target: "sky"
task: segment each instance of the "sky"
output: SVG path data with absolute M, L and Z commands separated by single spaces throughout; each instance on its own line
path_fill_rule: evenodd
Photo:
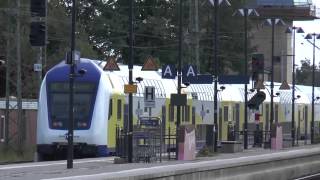
M 302 27 L 305 32 L 305 34 L 296 34 L 296 45 L 295 49 L 296 53 L 296 58 L 295 62 L 299 67 L 301 65 L 300 60 L 309 59 L 312 66 L 313 52 L 313 45 L 307 41 L 304 37 L 308 33 L 315 33 L 320 34 L 320 18 L 319 20 L 307 21 L 294 21 L 294 26 Z M 316 40 L 316 44 L 319 48 L 318 50 L 316 47 L 315 54 L 315 63 L 318 67 L 320 61 L 320 39 Z M 317 6 L 317 10 L 320 17 L 320 0 L 313 0 L 313 3 Z

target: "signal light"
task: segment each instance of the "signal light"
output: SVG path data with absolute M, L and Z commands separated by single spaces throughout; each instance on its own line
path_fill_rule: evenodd
M 252 57 L 252 70 L 253 80 L 257 80 L 258 76 L 259 73 L 263 73 L 264 71 L 264 55 L 262 54 L 253 54 Z
M 31 22 L 30 29 L 30 37 L 29 35 L 30 40 L 30 44 L 33 46 L 44 46 L 46 42 L 46 29 L 45 22 Z
M 247 107 L 248 105 L 249 109 L 259 109 L 260 104 L 265 100 L 266 96 L 266 94 L 262 91 L 258 91 L 248 102 Z
M 30 3 L 30 7 L 31 15 L 32 17 L 36 16 L 41 17 L 45 17 L 46 15 L 46 0 L 31 0 Z

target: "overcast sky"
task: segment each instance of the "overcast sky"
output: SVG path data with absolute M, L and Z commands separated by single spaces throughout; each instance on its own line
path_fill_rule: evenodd
M 305 34 L 304 35 L 300 34 L 296 34 L 296 65 L 297 63 L 300 67 L 300 60 L 306 59 L 310 59 L 312 65 L 313 51 L 313 45 L 308 42 L 308 41 L 304 39 L 304 36 L 308 33 L 319 33 L 320 35 L 320 20 L 314 20 L 312 21 L 295 21 L 293 26 L 297 26 L 302 27 L 305 32 Z M 315 60 L 317 67 L 319 64 L 320 60 L 320 39 L 316 40 L 316 44 L 319 48 L 318 50 L 316 47 L 316 56 Z M 313 2 L 317 7 L 318 13 L 320 16 L 320 0 L 313 0 Z

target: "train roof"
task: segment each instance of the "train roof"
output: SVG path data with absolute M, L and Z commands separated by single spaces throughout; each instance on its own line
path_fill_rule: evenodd
M 172 93 L 177 93 L 177 79 L 162 79 L 161 74 L 161 70 L 155 71 L 141 71 L 142 66 L 133 65 L 133 78 L 134 82 L 137 77 L 142 77 L 143 81 L 137 83 L 138 88 L 137 92 L 134 96 L 143 96 L 144 91 L 144 87 L 149 86 L 154 86 L 156 91 L 156 97 L 169 98 Z M 218 101 L 223 101 L 244 102 L 244 84 L 218 84 Z M 214 97 L 214 84 L 191 84 L 186 88 L 182 88 L 182 93 L 186 93 L 191 98 L 206 101 L 213 101 Z M 124 85 L 129 83 L 129 77 L 128 65 L 118 64 L 120 71 L 102 71 L 108 75 L 111 84 L 114 91 L 120 93 L 124 93 Z M 281 83 L 274 82 L 274 95 L 279 91 L 279 95 L 274 97 L 273 99 L 275 103 L 277 102 L 285 104 L 290 104 L 292 100 L 292 90 L 279 90 Z M 311 103 L 312 97 L 312 89 L 310 86 L 296 85 L 296 89 L 295 93 L 301 97 L 296 99 L 296 103 L 302 103 L 307 104 Z M 259 90 L 265 92 L 266 96 L 265 102 L 270 102 L 271 96 L 270 82 L 265 82 L 265 89 Z M 102 69 L 106 65 L 106 61 L 89 60 L 93 62 Z M 315 97 L 320 97 L 320 91 L 319 87 L 315 87 Z M 248 92 L 248 99 L 250 99 L 255 93 Z M 220 90 L 221 85 L 225 87 L 225 90 Z M 249 90 L 252 86 L 252 81 L 248 86 Z M 80 59 L 86 61 L 90 59 L 82 59 Z

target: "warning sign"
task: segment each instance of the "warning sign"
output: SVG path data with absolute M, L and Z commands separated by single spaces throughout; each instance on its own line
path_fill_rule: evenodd
M 108 58 L 107 62 L 103 69 L 105 71 L 119 71 L 120 69 L 116 62 L 115 58 L 113 57 L 109 57 L 111 58 Z
M 149 56 L 146 60 L 141 70 L 144 71 L 157 71 L 158 69 L 158 67 L 156 63 L 154 58 L 151 56 Z

